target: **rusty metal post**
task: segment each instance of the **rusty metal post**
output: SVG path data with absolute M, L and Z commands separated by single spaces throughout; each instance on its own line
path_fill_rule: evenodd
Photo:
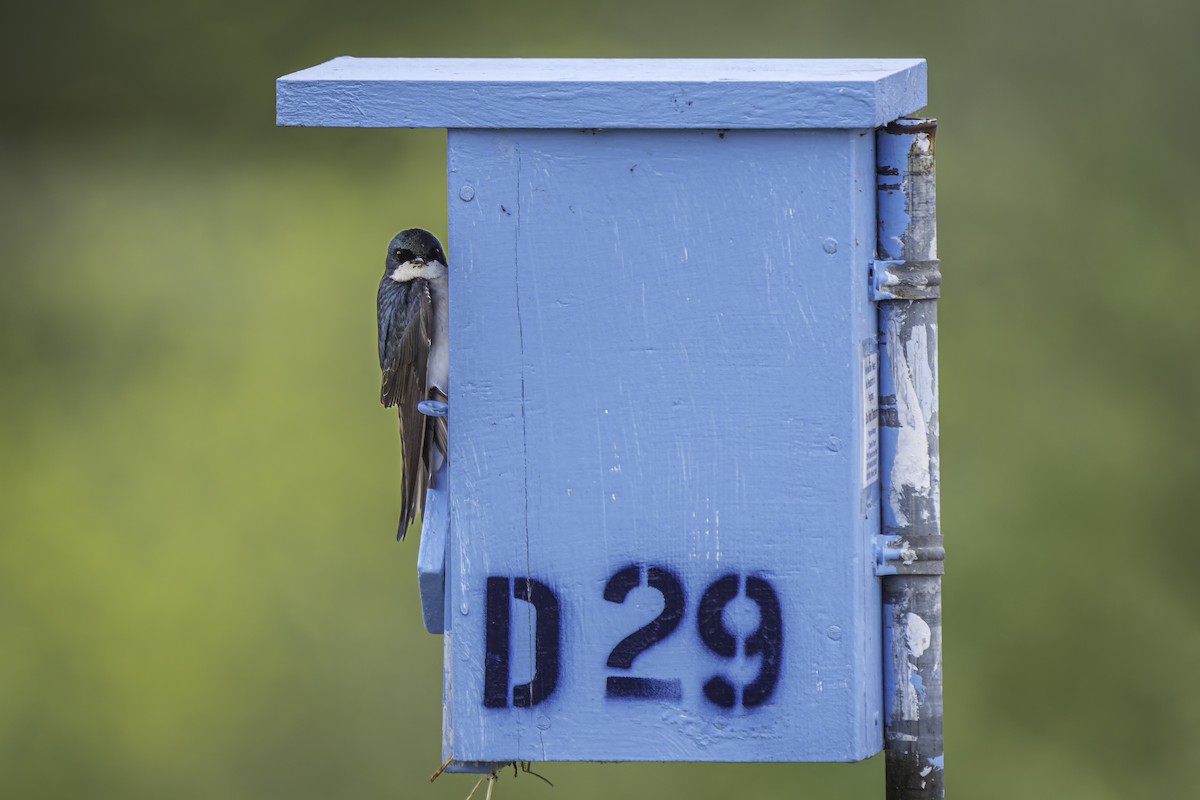
M 877 208 L 879 228 L 872 289 L 878 302 L 880 338 L 880 419 L 882 532 L 878 547 L 878 572 L 883 576 L 884 673 L 886 776 L 888 800 L 943 800 L 941 577 L 944 555 L 939 518 L 937 339 L 936 304 L 941 282 L 936 250 L 934 146 L 936 119 L 902 119 L 877 132 Z

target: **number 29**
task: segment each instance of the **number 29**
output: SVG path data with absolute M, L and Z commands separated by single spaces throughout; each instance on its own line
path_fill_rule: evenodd
M 737 657 L 737 637 L 724 625 L 723 610 L 744 590 L 745 596 L 759 607 L 759 626 L 745 638 L 744 651 L 745 656 L 761 656 L 758 675 L 741 689 L 741 705 L 748 709 L 762 705 L 771 697 L 778 681 L 782 659 L 783 628 L 781 606 L 775 590 L 767 580 L 756 575 L 742 576 L 729 572 L 710 583 L 703 592 L 697 612 L 697 630 L 701 641 L 710 652 L 725 659 Z M 631 591 L 641 584 L 643 572 L 648 586 L 661 594 L 664 602 L 663 610 L 656 618 L 620 641 L 609 654 L 607 665 L 611 669 L 630 670 L 639 655 L 674 634 L 685 614 L 686 596 L 682 583 L 672 571 L 662 566 L 633 564 L 620 569 L 609 578 L 603 596 L 608 602 L 624 603 Z M 678 679 L 621 676 L 608 676 L 605 694 L 610 698 L 678 700 L 682 695 L 682 682 Z M 737 706 L 738 688 L 723 675 L 715 675 L 703 684 L 704 695 L 713 704 L 726 709 Z

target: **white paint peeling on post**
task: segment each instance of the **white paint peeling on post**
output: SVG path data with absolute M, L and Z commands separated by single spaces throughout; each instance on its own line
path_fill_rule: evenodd
M 929 366 L 931 341 L 936 346 L 936 334 L 924 327 L 913 327 L 902 331 L 905 316 L 889 315 L 888 326 L 884 333 L 888 340 L 902 342 L 904 347 L 895 348 L 892 369 L 896 416 L 899 421 L 896 446 L 887 483 L 887 501 L 897 528 L 907 527 L 910 522 L 905 512 L 905 497 L 917 496 L 928 499 L 933 493 L 930 453 L 930 436 L 936 436 L 936 430 L 931 431 L 932 406 L 936 388 L 932 370 Z M 908 336 L 907 342 L 901 339 L 906 332 Z M 928 509 L 922 509 L 928 515 Z
M 877 133 L 877 207 L 879 231 L 873 281 L 879 305 L 882 532 L 879 550 L 884 602 L 886 783 L 888 800 L 943 800 L 941 629 L 940 579 L 944 552 L 940 533 L 936 300 L 941 289 L 936 244 L 934 143 L 936 130 L 935 120 L 901 119 Z

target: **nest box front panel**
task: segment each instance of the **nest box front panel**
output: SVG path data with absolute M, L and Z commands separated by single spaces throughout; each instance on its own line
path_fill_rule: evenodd
M 451 298 L 450 525 L 446 586 L 446 755 L 460 761 L 577 760 L 792 761 L 861 759 L 880 749 L 880 600 L 869 547 L 877 528 L 874 400 L 876 322 L 866 274 L 874 248 L 874 138 L 871 131 L 454 131 L 449 134 Z

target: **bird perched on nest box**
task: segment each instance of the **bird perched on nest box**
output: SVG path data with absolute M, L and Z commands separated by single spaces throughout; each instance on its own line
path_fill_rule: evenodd
M 427 400 L 446 402 L 448 389 L 448 316 L 447 259 L 437 238 L 424 229 L 414 228 L 399 232 L 390 242 L 377 298 L 379 363 L 382 371 L 381 402 L 386 407 L 397 406 L 403 465 L 401 508 L 397 536 L 401 540 L 411 522 L 422 514 L 426 489 L 445 458 L 447 441 L 447 418 L 426 416 L 418 410 L 418 403 Z

